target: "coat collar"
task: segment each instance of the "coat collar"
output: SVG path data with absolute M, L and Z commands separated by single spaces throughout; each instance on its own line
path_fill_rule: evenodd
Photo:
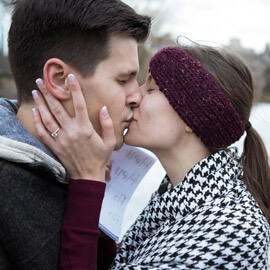
M 69 184 L 69 176 L 63 166 L 50 150 L 48 149 L 29 132 L 18 119 L 16 115 L 18 111 L 18 103 L 14 100 L 9 100 L 4 98 L 0 98 L 0 159 L 15 163 L 24 164 L 29 169 L 39 167 L 44 167 L 44 170 L 49 170 L 54 175 L 56 180 L 62 183 Z
M 162 219 L 176 219 L 187 214 L 196 208 L 208 203 L 219 197 L 221 197 L 226 194 L 231 190 L 237 191 L 238 186 L 244 187 L 245 186 L 242 181 L 243 171 L 241 166 L 237 160 L 237 150 L 233 147 L 229 152 L 222 150 L 202 160 L 198 163 L 188 172 L 177 186 L 173 187 L 168 176 L 165 176 L 157 192 L 152 195 L 152 200 L 156 201 L 156 207 L 160 205 L 163 215 Z
M 146 239 L 151 237 L 160 227 L 178 220 L 190 213 L 200 206 L 220 200 L 224 197 L 231 191 L 238 194 L 246 190 L 246 187 L 242 180 L 243 175 L 243 171 L 241 166 L 237 160 L 237 153 L 236 149 L 230 149 L 230 151 L 220 151 L 202 160 L 191 169 L 177 186 L 173 187 L 168 177 L 165 176 L 158 190 L 154 192 L 147 206 L 139 216 L 134 224 L 129 229 L 122 240 L 121 249 L 121 256 L 131 256 L 138 246 Z
M 179 269 L 185 267 L 184 260 L 190 260 L 195 253 L 191 257 L 187 251 L 193 252 L 192 246 L 198 239 L 191 236 L 187 240 L 185 237 L 186 244 L 181 242 L 181 249 L 190 248 L 182 253 L 177 251 L 177 246 L 179 250 L 179 232 L 181 233 L 180 238 L 190 228 L 192 233 L 196 230 L 196 226 L 192 229 L 192 222 L 203 228 L 195 237 L 201 236 L 205 233 L 208 227 L 213 225 L 212 221 L 220 218 L 224 211 L 211 212 L 209 209 L 215 208 L 229 210 L 231 205 L 233 210 L 238 204 L 245 205 L 247 211 L 254 210 L 258 214 L 250 216 L 243 214 L 241 222 L 243 226 L 247 225 L 254 229 L 258 239 L 263 239 L 262 231 L 258 232 L 257 224 L 251 219 L 257 218 L 262 214 L 257 204 L 249 192 L 248 192 L 243 180 L 243 169 L 238 160 L 236 153 L 233 148 L 228 151 L 220 151 L 199 162 L 189 171 L 178 185 L 173 188 L 168 177 L 165 177 L 157 192 L 154 193 L 149 203 L 125 235 L 122 241 L 120 249 L 115 259 L 112 269 L 119 269 L 128 263 L 129 267 L 124 267 L 126 269 L 137 269 L 136 264 L 141 264 L 144 260 L 156 269 L 155 265 L 166 265 L 168 270 L 172 264 L 179 264 Z M 196 255 L 211 256 L 211 252 L 195 249 Z M 250 231 L 246 232 L 244 227 L 240 227 L 239 236 L 241 232 L 239 243 L 245 234 L 249 237 Z M 227 239 L 223 230 L 215 235 L 221 235 L 225 246 Z M 231 211 L 229 211 L 220 219 L 234 217 Z M 227 251 L 232 252 L 238 257 L 240 252 L 228 249 Z M 138 266 L 138 269 L 150 269 L 147 267 L 142 267 Z M 198 266 L 198 261 L 194 259 L 194 263 Z M 196 224 L 200 219 L 200 225 Z M 200 216 L 200 212 L 205 213 Z M 211 242 L 206 242 L 207 246 Z M 263 227 L 260 223 L 259 228 Z M 268 224 L 265 218 L 265 224 Z M 261 218 L 258 222 L 262 222 Z

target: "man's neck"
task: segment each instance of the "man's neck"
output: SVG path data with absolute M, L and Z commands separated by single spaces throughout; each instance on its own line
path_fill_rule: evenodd
M 19 108 L 17 115 L 18 120 L 22 123 L 27 130 L 39 140 L 41 140 L 40 139 L 37 133 L 34 123 L 34 121 L 32 109 L 33 107 L 34 109 L 35 105 L 31 103 L 27 104 L 22 104 Z

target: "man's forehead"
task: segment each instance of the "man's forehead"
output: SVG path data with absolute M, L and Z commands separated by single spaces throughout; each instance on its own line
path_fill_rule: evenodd
M 125 76 L 130 75 L 135 75 L 138 73 L 139 67 L 138 50 L 138 46 L 137 42 L 134 38 L 118 36 L 113 36 L 111 37 L 110 48 L 110 55 L 108 59 L 107 60 L 113 67 L 114 71 L 118 74 Z

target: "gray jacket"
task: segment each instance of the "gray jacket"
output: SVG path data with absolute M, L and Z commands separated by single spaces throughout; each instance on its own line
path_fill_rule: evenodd
M 21 269 L 50 270 L 57 269 L 60 246 L 60 234 L 62 218 L 64 212 L 67 193 L 67 187 L 68 179 L 64 168 L 61 164 L 48 149 L 35 138 L 17 119 L 16 114 L 18 109 L 17 103 L 6 99 L 0 99 L 0 270 Z

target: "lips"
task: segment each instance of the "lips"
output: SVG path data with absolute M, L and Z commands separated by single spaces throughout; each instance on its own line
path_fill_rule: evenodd
M 137 120 L 133 118 L 130 122 L 127 123 L 129 123 L 128 128 L 129 129 L 132 124 L 132 123 L 137 122 Z
M 129 122 L 130 123 L 133 119 L 133 115 L 132 115 L 126 120 L 125 121 L 125 122 Z
M 125 129 L 128 129 L 130 125 L 130 122 L 125 122 Z

